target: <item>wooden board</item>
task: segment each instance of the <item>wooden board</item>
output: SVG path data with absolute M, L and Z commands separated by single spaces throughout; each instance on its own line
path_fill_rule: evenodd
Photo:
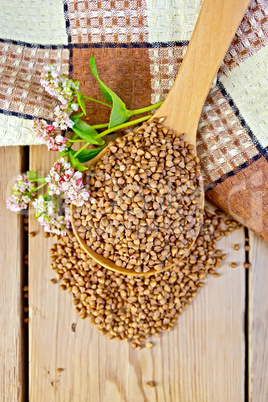
M 20 215 L 7 210 L 5 204 L 5 198 L 10 196 L 11 192 L 9 188 L 13 185 L 17 176 L 21 172 L 22 158 L 22 153 L 20 147 L 1 147 L 0 152 L 1 163 L 0 178 L 0 222 L 1 228 L 0 237 L 0 277 L 1 275 L 0 288 L 1 311 L 0 318 L 0 353 L 1 359 L 0 382 L 0 400 L 8 402 L 13 401 L 19 402 L 23 400 L 24 388 L 23 324 L 22 311 L 23 307 L 22 298 L 22 219 Z
M 249 338 L 249 401 L 256 402 L 268 401 L 268 372 L 267 368 L 268 360 L 268 278 L 268 243 L 254 234 L 250 232 L 250 244 L 251 248 L 250 255 L 250 259 L 252 266 L 249 272 L 249 326 L 248 330 Z
M 69 294 L 60 290 L 58 286 L 50 283 L 53 273 L 49 266 L 49 250 L 51 242 L 44 239 L 42 231 L 32 217 L 30 230 L 38 232 L 36 237 L 30 239 L 30 263 L 29 286 L 30 320 L 29 326 L 30 336 L 30 401 L 35 402 L 38 397 L 38 402 L 121 402 L 149 402 L 153 401 L 166 402 L 191 402 L 200 401 L 235 402 L 244 401 L 244 314 L 245 290 L 243 262 L 244 258 L 243 247 L 238 251 L 231 251 L 231 246 L 235 243 L 244 244 L 244 230 L 237 231 L 222 241 L 221 247 L 230 251 L 228 261 L 236 260 L 241 266 L 232 270 L 228 264 L 222 269 L 220 278 L 209 278 L 208 283 L 179 319 L 175 329 L 161 338 L 151 338 L 154 345 L 152 350 L 135 351 L 126 343 L 115 341 L 109 341 L 87 320 L 82 320 L 77 317 Z M 53 160 L 48 160 L 48 152 L 43 148 L 32 147 L 31 152 L 31 169 L 37 169 L 51 166 Z M 152 380 L 156 382 L 156 388 L 146 388 L 146 382 Z

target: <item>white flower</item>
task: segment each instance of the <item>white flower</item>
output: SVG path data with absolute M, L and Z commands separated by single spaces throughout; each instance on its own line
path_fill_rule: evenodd
M 52 200 L 46 200 L 41 194 L 38 199 L 33 202 L 33 204 L 35 211 L 35 216 L 40 224 L 44 227 L 44 231 L 49 232 L 60 235 L 66 235 L 67 231 L 70 226 L 70 213 L 68 208 L 67 210 L 67 214 L 64 215 L 59 212 L 56 198 L 52 198 Z
M 34 123 L 33 128 L 36 133 L 37 137 L 41 139 L 42 142 L 46 145 L 49 150 L 55 151 L 59 151 L 61 152 L 67 150 L 67 146 L 65 145 L 67 141 L 67 140 L 62 134 L 61 130 L 53 125 L 48 125 L 46 121 L 44 120 L 34 119 Z
M 71 107 L 73 111 L 77 111 L 79 107 L 79 105 L 75 103 L 73 103 L 72 102 Z
M 50 65 L 45 67 L 45 71 L 41 72 L 41 84 L 50 95 L 55 97 L 61 102 L 61 106 L 55 106 L 55 112 L 56 118 L 53 124 L 55 127 L 59 127 L 63 130 L 65 130 L 69 127 L 72 128 L 74 124 L 70 118 L 71 113 L 78 110 L 78 105 L 79 104 L 75 103 L 76 98 L 76 94 L 79 89 L 80 81 L 78 80 L 74 82 L 72 79 L 67 79 L 65 75 L 60 76 L 54 66 Z
M 22 201 L 27 204 L 31 201 L 31 198 L 27 195 L 23 195 L 22 197 Z
M 46 202 L 43 196 L 41 194 L 34 202 L 33 200 L 33 205 L 36 212 L 41 215 L 42 214 L 46 212 L 47 208 Z
M 12 195 L 8 198 L 6 200 L 6 207 L 12 211 L 13 211 L 17 212 L 23 209 L 27 209 L 28 208 L 28 204 L 32 199 L 35 195 L 35 191 L 36 187 L 33 183 L 28 180 L 26 174 L 22 174 L 17 176 L 16 183 L 11 187 L 12 193 Z
M 14 195 L 11 195 L 10 197 L 6 199 L 6 207 L 10 210 L 14 212 L 17 212 L 22 210 L 23 209 L 27 209 L 27 204 L 26 204 L 19 199 L 19 198 Z
M 64 74 L 59 77 L 59 74 L 54 66 L 50 65 L 51 66 L 45 66 L 43 71 L 41 75 L 41 85 L 53 96 L 54 96 L 62 102 L 64 100 L 68 102 L 68 103 L 74 100 L 75 93 L 79 90 L 80 82 L 79 80 L 74 82 L 72 79 L 67 79 Z
M 84 189 L 82 177 L 82 173 L 78 171 L 71 167 L 67 156 L 59 159 L 53 166 L 50 170 L 49 175 L 45 179 L 49 187 L 49 195 L 59 195 L 62 193 L 66 203 L 69 204 L 72 202 L 76 202 L 80 205 L 84 205 L 82 204 L 89 199 L 89 192 Z
M 85 190 L 83 190 L 78 193 L 77 198 L 76 198 L 73 200 L 72 201 L 74 205 L 78 206 L 78 207 L 83 205 L 85 201 L 88 201 L 89 197 L 89 192 Z
M 58 72 L 54 70 L 52 72 L 51 70 L 51 75 L 54 79 L 58 77 Z

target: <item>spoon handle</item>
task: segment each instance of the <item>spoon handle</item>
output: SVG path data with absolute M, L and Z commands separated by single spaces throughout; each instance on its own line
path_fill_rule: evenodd
M 194 31 L 176 79 L 165 101 L 155 114 L 156 117 L 166 116 L 165 125 L 170 128 L 180 133 L 185 133 L 185 140 L 195 145 L 196 139 L 196 134 L 198 123 L 203 106 L 214 78 L 216 74 L 244 15 L 250 3 L 250 0 L 204 0 L 201 9 Z

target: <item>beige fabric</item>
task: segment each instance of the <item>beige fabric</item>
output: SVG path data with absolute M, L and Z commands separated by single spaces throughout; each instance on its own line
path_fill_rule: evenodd
M 149 42 L 159 42 L 182 41 L 190 40 L 191 35 L 203 0 L 147 0 L 147 16 L 148 20 Z
M 66 31 L 63 2 L 54 0 L 16 0 L 10 1 L 1 2 L 0 9 L 0 38 L 45 45 L 48 44 L 68 44 L 68 39 Z
M 32 120 L 22 119 L 18 117 L 8 115 L 0 114 L 0 146 L 15 145 L 20 145 L 37 144 L 41 144 L 41 143 L 34 133 L 32 129 Z
M 230 93 L 234 101 L 240 112 L 244 117 L 247 123 L 258 139 L 259 143 L 264 147 L 268 147 L 268 111 L 267 113 L 268 104 L 268 45 L 259 50 L 246 60 L 234 68 L 228 75 L 221 78 L 221 81 L 228 93 Z

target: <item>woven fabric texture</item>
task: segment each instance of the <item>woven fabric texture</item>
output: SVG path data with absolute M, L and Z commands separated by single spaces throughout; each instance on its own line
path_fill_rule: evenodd
M 6 0 L 6 6 L 0 9 L 1 20 L 6 22 L 0 29 L 0 145 L 12 145 L 39 144 L 31 130 L 33 117 L 51 119 L 56 101 L 47 95 L 39 83 L 40 73 L 44 65 L 51 62 L 57 65 L 58 70 L 74 78 L 82 81 L 82 90 L 90 96 L 101 97 L 100 91 L 90 73 L 88 59 L 95 54 L 99 72 L 104 81 L 123 99 L 129 108 L 137 108 L 163 100 L 171 88 L 182 61 L 201 6 L 202 0 L 74 0 L 16 1 Z M 201 159 L 207 198 L 268 241 L 268 140 L 267 129 L 268 79 L 267 75 L 268 55 L 268 2 L 264 0 L 253 0 L 239 28 L 208 96 L 199 122 L 197 151 Z M 88 102 L 87 107 L 91 124 L 107 119 L 107 109 Z

